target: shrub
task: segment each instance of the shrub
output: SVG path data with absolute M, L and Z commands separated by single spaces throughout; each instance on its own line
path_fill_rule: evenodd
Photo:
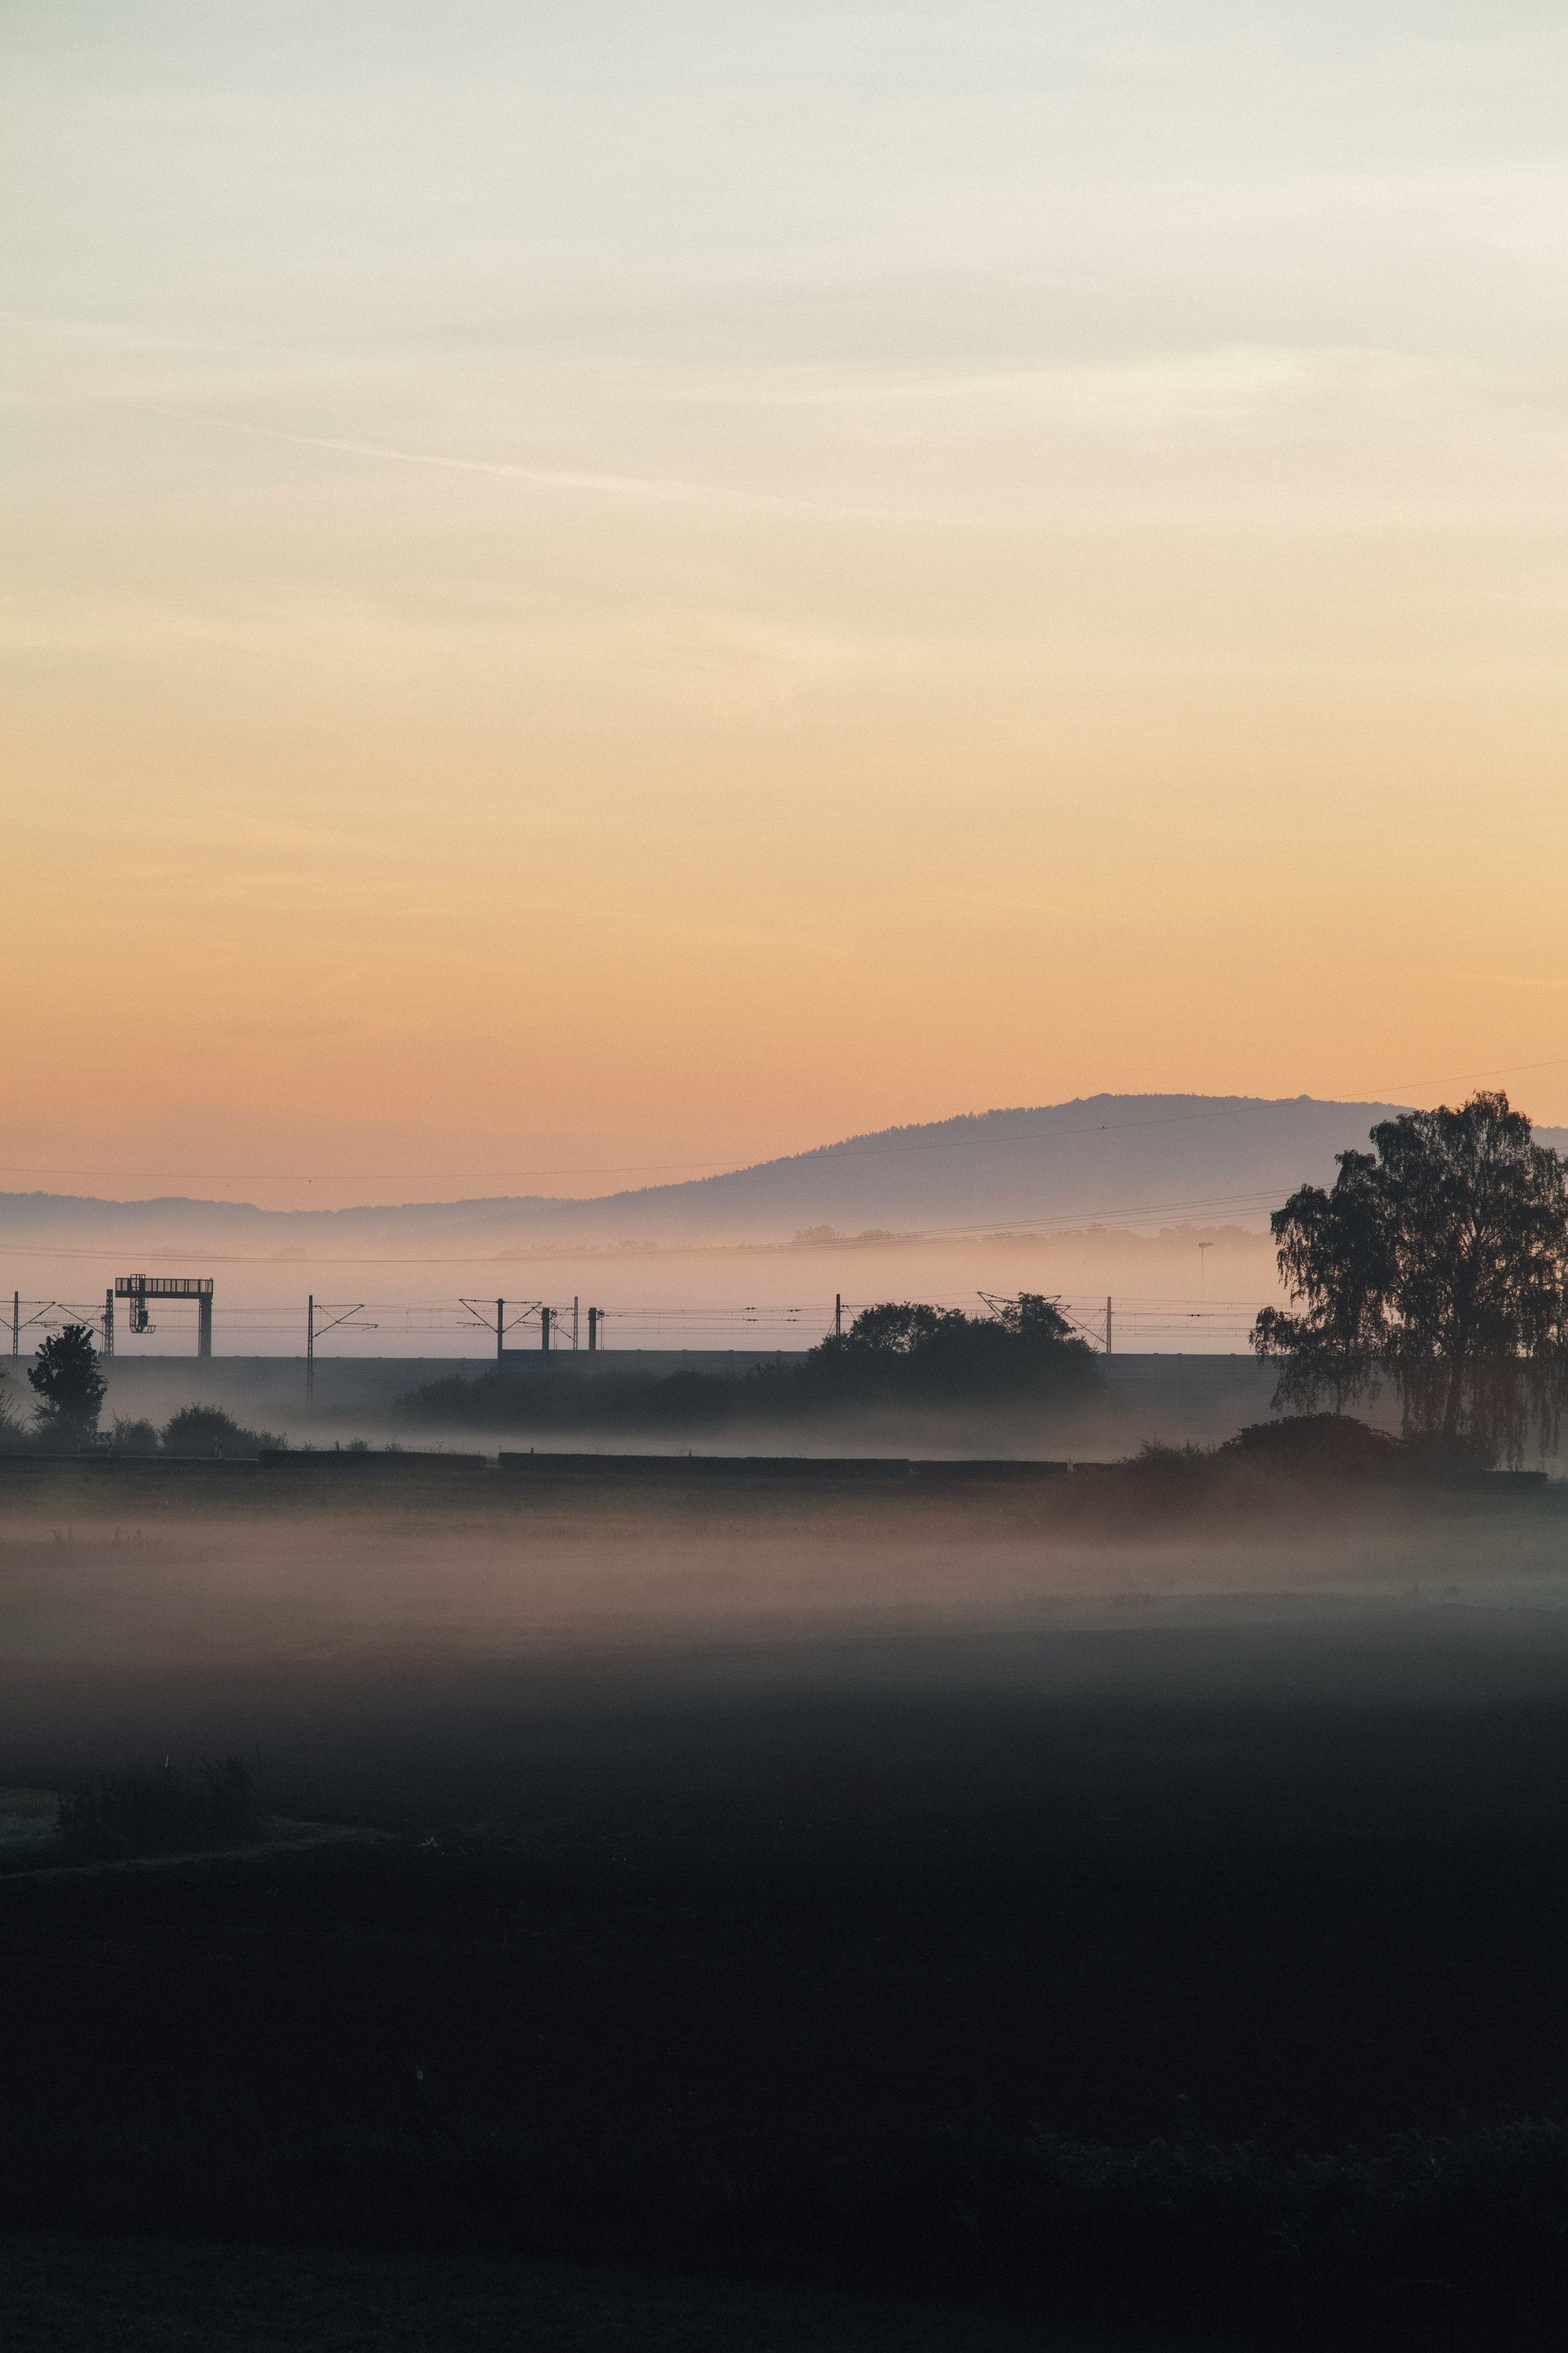
M 1242 1428 L 1234 1437 L 1213 1448 L 1153 1440 L 1145 1442 L 1123 1468 L 1181 1491 L 1214 1492 L 1242 1478 L 1254 1486 L 1259 1475 L 1269 1483 L 1307 1482 L 1312 1484 L 1408 1480 L 1430 1466 L 1419 1447 L 1350 1416 L 1326 1413 L 1293 1416 Z
M 116 1453 L 142 1456 L 155 1455 L 159 1449 L 159 1434 L 153 1423 L 149 1419 L 125 1418 L 116 1415 L 113 1421 L 112 1442 Z
M 1326 1413 L 1286 1416 L 1275 1421 L 1246 1426 L 1220 1450 L 1222 1453 L 1310 1473 L 1389 1475 L 1408 1468 L 1413 1451 L 1395 1435 L 1377 1429 L 1350 1415 Z
M 244 1459 L 255 1458 L 262 1449 L 287 1449 L 287 1437 L 251 1430 L 237 1423 L 229 1414 L 216 1406 L 193 1403 L 175 1413 L 163 1429 L 163 1449 L 170 1454 Z

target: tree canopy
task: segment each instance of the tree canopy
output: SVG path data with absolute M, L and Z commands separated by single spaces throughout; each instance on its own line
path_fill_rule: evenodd
M 287 1449 L 287 1438 L 240 1425 L 223 1409 L 208 1404 L 193 1403 L 175 1411 L 162 1431 L 162 1448 L 170 1454 L 237 1459 L 254 1459 L 263 1448 L 277 1450 Z M 126 1426 L 147 1433 L 155 1451 L 159 1438 L 150 1424 Z M 127 1445 L 125 1451 L 150 1451 L 140 1434 Z M 116 1438 L 119 1444 L 121 1425 L 116 1424 Z
M 33 1411 L 41 1434 L 77 1444 L 95 1431 L 108 1382 L 99 1367 L 89 1326 L 70 1324 L 43 1342 L 26 1377 L 39 1401 Z
M 884 1303 L 864 1309 L 845 1334 L 830 1335 L 809 1353 L 802 1375 L 807 1388 L 826 1387 L 837 1394 L 903 1393 L 953 1398 L 1005 1392 L 1079 1393 L 1093 1387 L 1099 1375 L 1094 1354 L 1055 1305 L 1043 1295 L 1022 1293 L 1016 1299 L 990 1302 L 982 1316 L 920 1303 Z
M 1372 1129 L 1373 1153 L 1342 1153 L 1333 1188 L 1303 1186 L 1270 1220 L 1290 1309 L 1264 1309 L 1253 1329 L 1255 1349 L 1285 1359 L 1274 1403 L 1300 1409 L 1375 1395 L 1385 1377 L 1398 1386 L 1406 1434 L 1519 1461 L 1532 1431 L 1543 1450 L 1556 1440 L 1568 1377 L 1568 1166 L 1557 1153 L 1534 1142 L 1530 1121 L 1500 1093 L 1479 1092 L 1460 1108 L 1404 1113 Z

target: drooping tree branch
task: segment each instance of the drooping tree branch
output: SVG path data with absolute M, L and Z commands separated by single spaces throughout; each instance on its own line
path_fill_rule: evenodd
M 1270 1221 L 1290 1310 L 1264 1309 L 1253 1327 L 1254 1348 L 1283 1361 L 1275 1408 L 1300 1409 L 1374 1395 L 1384 1368 L 1397 1381 L 1406 1434 L 1518 1462 L 1532 1434 L 1544 1453 L 1556 1440 L 1568 1388 L 1568 1167 L 1557 1153 L 1534 1142 L 1529 1120 L 1499 1093 L 1479 1093 L 1461 1108 L 1405 1113 L 1373 1129 L 1373 1154 L 1343 1153 L 1332 1191 L 1306 1186 Z

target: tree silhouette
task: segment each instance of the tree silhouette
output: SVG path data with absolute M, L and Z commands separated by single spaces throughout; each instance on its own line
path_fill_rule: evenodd
M 1274 1403 L 1310 1412 L 1331 1393 L 1333 1411 L 1377 1392 L 1385 1333 L 1384 1302 L 1389 1272 L 1385 1208 L 1374 1155 L 1359 1152 L 1336 1155 L 1340 1174 L 1331 1193 L 1310 1185 L 1300 1189 L 1271 1219 L 1280 1272 L 1299 1313 L 1266 1308 L 1257 1317 L 1252 1343 L 1260 1355 L 1277 1355 L 1285 1359 Z
M 42 1343 L 26 1377 L 39 1398 L 34 1418 L 44 1433 L 77 1443 L 95 1431 L 107 1383 L 99 1367 L 89 1326 L 78 1324 L 66 1326 Z
M 886 1302 L 863 1310 L 853 1320 L 849 1331 L 823 1345 L 818 1353 L 847 1362 L 920 1355 L 935 1345 L 944 1332 L 963 1327 L 968 1322 L 961 1311 L 941 1309 L 926 1303 Z
M 1479 1093 L 1461 1108 L 1405 1113 L 1373 1129 L 1373 1154 L 1343 1153 L 1332 1191 L 1305 1186 L 1271 1219 L 1279 1268 L 1295 1312 L 1265 1309 L 1253 1326 L 1257 1352 L 1286 1359 L 1274 1404 L 1308 1409 L 1331 1394 L 1337 1412 L 1347 1398 L 1374 1395 L 1385 1372 L 1398 1384 L 1407 1436 L 1469 1445 L 1490 1459 L 1520 1461 L 1532 1429 L 1543 1451 L 1556 1440 L 1568 1380 L 1568 1167 L 1557 1153 L 1534 1143 L 1528 1117 L 1510 1109 L 1505 1093 Z
M 1013 1300 L 991 1302 L 988 1314 L 977 1316 L 922 1303 L 884 1302 L 859 1312 L 847 1334 L 831 1335 L 810 1351 L 799 1375 L 802 1399 L 825 1389 L 844 1399 L 916 1396 L 958 1399 L 984 1395 L 1087 1393 L 1099 1382 L 1096 1358 L 1050 1300 L 1025 1292 Z

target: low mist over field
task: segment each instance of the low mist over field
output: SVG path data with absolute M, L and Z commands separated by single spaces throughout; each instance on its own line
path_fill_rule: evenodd
M 1548 1623 L 1568 1602 L 1568 1560 L 1557 1508 L 1346 1493 L 1304 1525 L 1298 1509 L 1212 1504 L 1184 1510 L 1160 1491 L 978 1490 L 905 1500 L 885 1490 L 780 1498 L 754 1486 L 703 1496 L 584 1489 L 521 1493 L 487 1479 L 377 1481 L 372 1469 L 310 1482 L 358 1488 L 353 1502 L 251 1489 L 73 1491 L 66 1505 L 10 1484 L 0 1546 L 0 1588 L 8 1630 L 6 1743 L 14 1775 L 30 1754 L 82 1758 L 131 1736 L 163 1748 L 227 1735 L 283 1747 L 304 1723 L 319 1739 L 340 1679 L 368 1694 L 384 1676 L 400 1711 L 454 1674 L 514 1675 L 538 1698 L 589 1682 L 651 1694 L 696 1683 L 730 1698 L 760 1683 L 843 1692 L 861 1680 L 965 1684 L 973 1672 L 1047 1693 L 1072 1673 L 1072 1634 L 1138 1633 L 1137 1679 L 1157 1697 L 1163 1630 L 1177 1685 L 1194 1632 L 1246 1631 L 1283 1673 L 1303 1630 L 1364 1630 L 1372 1649 L 1349 1679 L 1363 1699 L 1374 1698 L 1392 1626 L 1512 1611 Z
M 30 2036 L 14 2051 L 0 2187 L 14 2224 L 439 2250 L 763 2274 L 975 2302 L 974 2328 L 998 2292 L 1026 2308 L 1170 2327 L 1173 2292 L 1230 2333 L 1278 2317 L 1279 2233 L 1300 2247 L 1290 2291 L 1345 2343 L 1426 2345 L 1425 2307 L 1386 2315 L 1413 2244 L 1458 2274 L 1455 2313 L 1528 2316 L 1553 2277 L 1559 2138 L 1540 2088 L 1566 2080 L 1560 1994 L 1568 1779 L 1568 1561 L 1560 1488 L 1440 1466 L 1357 1423 L 1325 1416 L 1209 1455 L 1166 1448 L 1100 1469 L 890 1465 L 816 1478 L 763 1462 L 719 1485 L 679 1455 L 639 1467 L 328 1452 L 260 1461 L 16 1455 L 0 1463 L 0 1604 L 7 1631 L 0 1757 L 0 1961 Z M 1524 2202 L 1500 2278 L 1491 2236 L 1497 2197 Z

